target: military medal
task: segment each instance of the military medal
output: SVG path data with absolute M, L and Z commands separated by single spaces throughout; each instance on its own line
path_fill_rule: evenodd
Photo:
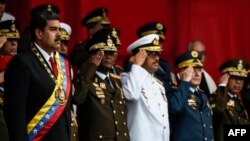
M 64 104 L 66 100 L 66 95 L 64 91 L 65 90 L 59 89 L 55 92 L 55 97 L 59 104 Z
M 100 101 L 101 104 L 105 104 L 105 95 L 103 91 L 103 89 L 106 89 L 106 87 L 105 83 L 100 83 L 100 88 L 99 85 L 97 83 L 93 83 L 93 85 L 95 88 L 97 97 L 101 100 Z
M 230 112 L 231 111 L 234 109 L 235 105 L 235 101 L 230 99 L 227 103 L 227 108 Z
M 105 104 L 105 99 L 103 97 L 101 100 L 101 104 Z
M 195 110 L 196 108 L 196 99 L 195 95 L 192 94 L 190 99 L 187 100 L 189 101 L 187 101 L 189 106 L 193 109 Z
M 100 83 L 100 87 L 104 89 L 106 89 L 106 84 L 104 83 Z

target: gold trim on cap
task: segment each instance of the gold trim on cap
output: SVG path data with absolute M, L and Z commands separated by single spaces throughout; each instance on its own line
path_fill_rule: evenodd
M 70 38 L 70 36 L 69 36 L 67 31 L 63 28 L 60 28 L 61 36 L 60 35 L 60 40 L 69 40 Z
M 97 43 L 93 45 L 89 48 L 89 51 L 100 49 L 100 50 L 109 51 L 117 51 L 117 48 L 114 46 L 109 46 L 105 43 L 103 42 L 99 42 L 101 43 Z
M 223 68 L 222 73 L 229 73 L 231 75 L 239 76 L 243 77 L 247 77 L 248 71 L 244 69 L 243 70 L 240 66 L 241 69 L 240 69 L 233 67 L 229 67 L 224 69 Z
M 110 22 L 108 18 L 107 17 L 97 16 L 95 17 L 94 17 L 88 20 L 86 23 L 87 24 L 99 22 L 102 24 L 110 24 Z
M 159 52 L 163 51 L 161 47 L 159 46 L 145 46 L 147 47 L 142 47 L 138 49 L 143 50 L 155 52 Z
M 184 61 L 178 64 L 178 68 L 182 68 L 190 66 L 194 66 L 192 67 L 197 66 L 203 67 L 203 66 L 202 62 L 198 59 L 196 59 L 198 61 L 195 62 L 195 59 L 190 59 L 185 61 Z
M 5 36 L 7 38 L 11 38 L 12 39 L 16 38 L 19 39 L 20 38 L 20 34 L 18 32 L 8 33 L 10 32 L 6 33 L 2 32 L 2 34 L 0 30 L 0 32 L 0 36 Z
M 142 31 L 141 36 L 145 36 L 151 34 L 157 34 L 158 30 L 151 30 L 147 31 L 143 32 Z

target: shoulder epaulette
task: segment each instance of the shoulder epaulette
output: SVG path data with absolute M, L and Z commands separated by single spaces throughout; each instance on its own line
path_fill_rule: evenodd
M 117 79 L 121 79 L 120 76 L 113 73 L 110 73 L 110 76 Z
M 124 70 L 124 68 L 118 65 L 117 65 L 114 67 L 121 69 L 123 72 Z
M 154 77 L 159 84 L 163 85 L 163 81 L 159 80 L 158 78 Z

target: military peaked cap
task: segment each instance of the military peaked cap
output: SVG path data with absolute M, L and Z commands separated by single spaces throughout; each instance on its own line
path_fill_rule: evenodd
M 136 54 L 137 53 L 139 49 L 143 49 L 147 51 L 155 52 L 159 52 L 163 51 L 159 43 L 159 36 L 156 34 L 151 34 L 140 38 L 128 46 L 130 47 L 127 48 L 127 52 L 130 53 Z
M 107 16 L 108 12 L 107 8 L 101 7 L 99 8 L 98 8 L 92 11 L 83 18 L 82 22 L 81 22 L 83 26 L 87 26 L 91 24 L 100 23 L 104 25 L 109 25 L 110 23 L 110 22 Z
M 13 39 L 18 38 L 16 39 L 20 38 L 19 32 L 18 31 L 18 27 L 19 25 L 17 21 L 15 20 L 8 20 L 0 22 L 0 36 L 5 36 L 6 38 Z
M 113 37 L 110 31 L 111 30 L 113 29 L 106 28 L 104 29 L 102 29 L 96 32 L 87 42 L 86 47 L 87 51 L 91 52 L 92 51 L 100 50 L 109 51 L 117 51 L 116 45 L 116 41 L 117 41 L 115 37 Z
M 55 13 L 59 14 L 59 8 L 57 6 L 50 4 L 42 4 L 40 5 L 39 5 L 35 7 L 32 9 L 30 14 L 32 15 L 30 16 L 33 16 L 38 13 L 40 12 L 47 11 L 55 12 Z
M 182 69 L 180 68 L 184 68 L 189 66 L 198 67 L 196 66 L 201 67 L 203 67 L 203 65 L 201 61 L 201 54 L 196 51 L 187 51 L 177 57 L 175 61 L 175 65 L 179 68 Z
M 229 75 L 243 77 L 247 77 L 248 75 L 248 73 L 249 65 L 247 61 L 240 59 L 232 59 L 230 60 L 229 60 L 222 64 L 219 68 L 220 72 L 224 73 L 228 73 Z
M 160 22 L 152 22 L 148 23 L 140 27 L 137 31 L 137 35 L 138 37 L 142 37 L 146 35 L 153 34 L 158 34 L 160 37 L 160 41 L 164 41 L 165 39 L 165 35 L 167 31 L 165 26 Z

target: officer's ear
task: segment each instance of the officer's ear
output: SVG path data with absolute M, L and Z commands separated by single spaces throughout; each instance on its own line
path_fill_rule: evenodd
M 38 39 L 41 39 L 43 34 L 43 31 L 41 29 L 37 28 L 36 30 L 35 28 L 35 34 Z

